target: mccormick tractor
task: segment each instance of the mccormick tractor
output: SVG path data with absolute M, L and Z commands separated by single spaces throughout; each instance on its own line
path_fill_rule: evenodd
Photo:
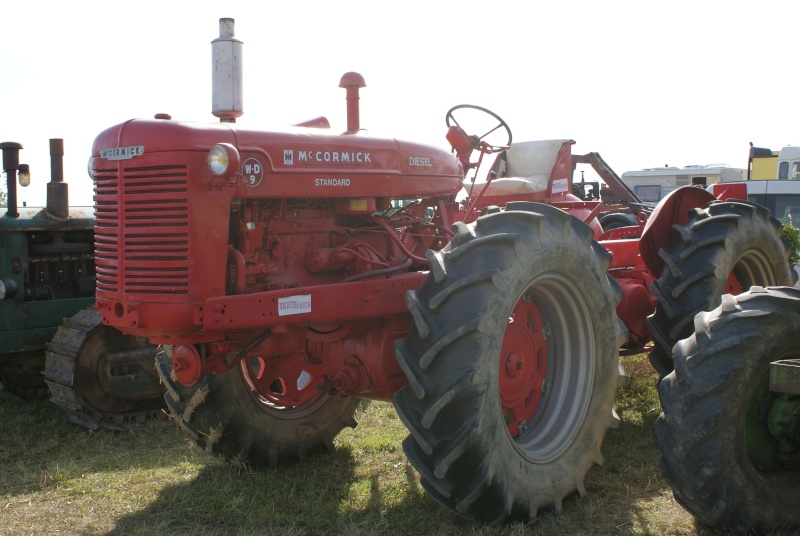
M 789 283 L 788 253 L 779 224 L 763 207 L 739 201 L 720 202 L 699 187 L 675 191 L 650 214 L 638 214 L 637 225 L 604 231 L 598 221 L 604 203 L 572 195 L 574 164 L 598 160 L 595 155 L 572 156 L 572 139 L 512 143 L 509 126 L 495 114 L 484 114 L 494 126 L 470 130 L 464 114 L 483 110 L 460 105 L 447 112 L 447 138 L 453 151 L 366 133 L 360 127 L 359 94 L 365 79 L 352 71 L 340 79 L 347 96 L 347 129 L 335 132 L 325 117 L 271 131 L 241 128 L 235 121 L 241 114 L 241 42 L 234 37 L 233 19 L 220 19 L 220 37 L 212 42 L 215 124 L 184 123 L 159 113 L 153 120 L 132 119 L 103 131 L 95 140 L 89 167 L 95 181 L 96 305 L 104 324 L 164 346 L 156 365 L 167 389 L 166 402 L 177 423 L 204 449 L 241 466 L 272 466 L 332 447 L 336 434 L 353 425 L 358 399 L 391 400 L 410 434 L 402 445 L 429 495 L 463 517 L 493 523 L 534 517 L 541 508 L 560 507 L 565 496 L 584 492 L 584 476 L 594 464 L 602 464 L 601 444 L 607 429 L 619 422 L 612 408 L 616 389 L 627 381 L 618 355 L 653 348 L 652 360 L 665 375 L 672 369 L 670 349 L 690 328 L 696 312 L 714 308 L 726 290 L 735 292 L 755 284 Z M 491 171 L 478 174 L 484 159 L 492 154 Z
M 44 397 L 49 390 L 51 401 L 65 408 L 74 422 L 93 428 L 128 429 L 162 420 L 163 390 L 153 366 L 155 350 L 144 338 L 129 336 L 102 324 L 98 312 L 94 309 L 95 275 L 92 207 L 68 207 L 68 186 L 63 180 L 63 139 L 50 139 L 51 179 L 47 186 L 47 202 L 44 208 L 18 207 L 16 184 L 18 171 L 21 185 L 26 186 L 30 183 L 30 167 L 19 163 L 20 143 L 0 142 L 8 187 L 8 206 L 0 218 L 0 382 L 5 390 L 24 398 Z

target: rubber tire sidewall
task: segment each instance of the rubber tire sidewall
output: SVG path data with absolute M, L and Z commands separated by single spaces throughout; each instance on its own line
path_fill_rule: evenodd
M 657 299 L 656 311 L 647 318 L 647 325 L 653 336 L 654 347 L 650 354 L 650 362 L 663 378 L 673 369 L 671 354 L 674 343 L 692 334 L 692 320 L 698 312 L 711 310 L 719 305 L 729 276 L 746 253 L 758 250 L 771 273 L 762 278 L 753 274 L 755 280 L 746 282 L 744 290 L 753 285 L 766 286 L 790 285 L 791 277 L 788 262 L 789 253 L 788 244 L 782 236 L 780 222 L 769 214 L 767 209 L 759 205 L 742 201 L 713 201 L 705 209 L 694 209 L 685 226 L 674 226 L 676 242 L 659 252 L 659 256 L 665 260 L 664 267 L 657 281 L 652 283 L 651 288 Z
M 414 329 L 397 347 L 398 360 L 414 379 L 395 395 L 395 407 L 411 432 L 403 446 L 412 464 L 420 472 L 423 485 L 436 500 L 463 517 L 494 523 L 514 518 L 534 518 L 538 509 L 555 506 L 560 509 L 562 497 L 583 489 L 583 477 L 593 464 L 602 462 L 600 447 L 607 428 L 616 424 L 612 406 L 620 372 L 617 349 L 626 336 L 614 313 L 620 290 L 607 273 L 608 255 L 592 238 L 592 230 L 578 220 L 552 207 L 530 203 L 526 208 L 539 214 L 509 211 L 480 217 L 474 224 L 456 226 L 457 235 L 445 249 L 428 257 L 443 263 L 446 276 L 440 284 L 433 273 L 419 291 L 411 291 L 407 302 L 420 304 Z M 522 291 L 537 277 L 557 272 L 573 284 L 577 293 L 584 297 L 594 342 L 593 377 L 583 419 L 570 444 L 555 459 L 534 463 L 516 447 L 508 432 L 501 411 L 499 392 L 499 354 L 508 317 Z M 458 288 L 474 275 L 494 267 L 499 270 L 490 282 L 456 291 L 434 312 L 426 305 L 448 286 Z M 480 318 L 477 330 L 442 349 L 428 368 L 421 366 L 418 357 L 439 346 L 443 336 Z M 473 241 L 506 234 L 518 236 L 512 246 L 471 246 Z M 459 248 L 475 249 L 467 255 L 457 255 Z M 423 384 L 424 396 L 415 391 L 415 384 Z M 450 464 L 446 474 L 440 475 L 443 464 Z M 439 412 L 433 422 L 428 422 L 433 412 Z
M 173 415 L 201 448 L 235 465 L 253 468 L 274 467 L 280 463 L 304 460 L 308 454 L 333 449 L 332 439 L 346 426 L 355 427 L 354 413 L 359 399 L 326 394 L 320 399 L 314 401 L 301 413 L 290 409 L 285 412 L 265 408 L 264 404 L 248 385 L 239 366 L 221 374 L 207 376 L 198 387 L 187 388 L 177 382 L 164 352 L 158 352 L 159 374 L 169 387 L 165 398 Z
M 793 289 L 768 289 L 753 287 L 750 291 L 737 296 L 724 295 L 722 305 L 713 311 L 699 314 L 695 321 L 695 334 L 677 344 L 674 351 L 675 370 L 660 382 L 659 393 L 663 412 L 655 424 L 655 435 L 661 451 L 661 469 L 677 500 L 700 521 L 710 526 L 743 534 L 750 530 L 765 531 L 785 526 L 800 526 L 800 510 L 796 507 L 800 489 L 800 473 L 795 473 L 793 483 L 787 488 L 767 486 L 753 470 L 744 441 L 745 417 L 753 388 L 775 358 L 790 355 L 800 357 L 800 341 L 797 337 L 800 320 L 800 291 Z

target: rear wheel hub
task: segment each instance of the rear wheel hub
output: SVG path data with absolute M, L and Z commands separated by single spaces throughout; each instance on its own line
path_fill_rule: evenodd
M 243 371 L 249 384 L 264 400 L 271 407 L 276 410 L 297 408 L 308 404 L 324 395 L 324 391 L 317 389 L 317 385 L 325 382 L 323 365 L 310 363 L 301 352 L 279 356 L 253 357 L 243 360 Z
M 507 325 L 501 351 L 500 374 L 500 392 L 502 411 L 512 437 L 518 436 L 526 427 L 534 415 L 542 398 L 544 381 L 547 373 L 547 349 L 542 318 L 534 302 L 524 296 L 515 306 Z

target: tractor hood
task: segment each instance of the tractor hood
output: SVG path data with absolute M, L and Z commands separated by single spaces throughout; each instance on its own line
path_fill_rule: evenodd
M 333 133 L 327 128 L 289 127 L 280 130 L 262 131 L 244 129 L 233 123 L 189 123 L 157 118 L 153 120 L 132 120 L 115 126 L 101 133 L 95 140 L 92 155 L 94 169 L 114 167 L 137 167 L 159 153 L 208 153 L 216 144 L 228 144 L 235 149 L 231 164 L 236 166 L 237 181 L 248 187 L 241 197 L 359 197 L 364 196 L 406 199 L 456 194 L 462 186 L 463 169 L 455 157 L 449 152 L 439 148 L 356 132 Z M 195 169 L 209 180 L 214 179 L 208 169 Z
M 5 209 L 0 209 L 0 232 L 35 231 L 93 230 L 94 207 L 69 207 L 68 212 L 68 217 L 65 221 L 53 218 L 44 207 L 23 207 L 18 210 L 18 217 L 9 217 Z

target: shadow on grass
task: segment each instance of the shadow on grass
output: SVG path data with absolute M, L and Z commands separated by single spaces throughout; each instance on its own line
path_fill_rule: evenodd
M 426 495 L 413 468 L 406 462 L 394 462 L 388 471 L 367 469 L 357 450 L 341 445 L 330 455 L 317 457 L 305 463 L 258 473 L 242 473 L 222 463 L 208 464 L 190 481 L 161 489 L 156 499 L 143 509 L 117 520 L 112 535 L 147 534 L 193 534 L 216 535 L 228 534 L 305 535 L 352 534 L 523 535 L 557 536 L 583 534 L 605 535 L 628 534 L 699 534 L 688 514 L 677 528 L 673 520 L 659 521 L 643 502 L 665 494 L 669 488 L 658 478 L 658 454 L 651 436 L 653 416 L 640 424 L 626 424 L 608 434 L 605 468 L 592 468 L 586 479 L 587 495 L 582 498 L 572 496 L 565 500 L 562 514 L 551 510 L 542 511 L 534 523 L 513 523 L 493 527 L 464 520 L 444 508 Z
M 536 534 L 550 535 L 573 534 L 641 534 L 645 535 L 676 534 L 697 534 L 697 529 L 691 516 L 672 500 L 670 489 L 664 480 L 659 468 L 660 454 L 653 433 L 653 426 L 660 412 L 657 390 L 658 377 L 647 360 L 646 354 L 622 360 L 629 375 L 628 385 L 617 392 L 615 407 L 622 421 L 619 427 L 608 431 L 601 450 L 605 462 L 603 467 L 592 467 L 585 480 L 586 494 L 583 498 L 572 497 L 564 503 L 563 513 L 559 515 L 545 513 L 537 523 L 540 527 Z
M 301 464 L 260 472 L 241 472 L 223 463 L 205 466 L 196 477 L 183 484 L 163 488 L 156 499 L 144 509 L 118 519 L 110 535 L 163 534 L 251 534 L 268 535 L 387 534 L 436 533 L 445 519 L 445 527 L 463 523 L 442 510 L 422 493 L 412 469 L 407 465 L 396 470 L 405 473 L 403 498 L 392 497 L 392 486 L 384 485 L 380 474 L 360 475 L 352 449 L 340 446 L 332 454 L 319 456 Z
M 87 475 L 130 469 L 145 466 L 153 468 L 169 467 L 177 462 L 176 448 L 185 451 L 186 441 L 170 423 L 143 430 L 116 432 L 106 430 L 94 431 L 70 422 L 65 411 L 46 400 L 24 400 L 11 396 L 0 396 L 0 495 L 11 496 L 39 491 L 52 485 Z
M 545 536 L 584 534 L 700 534 L 690 516 L 674 504 L 658 468 L 659 455 L 651 429 L 658 413 L 645 377 L 637 385 L 635 371 L 631 383 L 617 403 L 624 421 L 619 429 L 609 431 L 603 447 L 605 467 L 590 470 L 586 479 L 586 497 L 565 499 L 562 514 L 543 510 L 533 524 L 516 523 L 495 527 L 465 521 L 437 504 L 420 486 L 418 475 L 405 459 L 399 444 L 406 432 L 390 407 L 376 406 L 365 413 L 357 431 L 344 431 L 333 454 L 314 457 L 306 462 L 263 472 L 241 472 L 197 449 L 188 449 L 184 435 L 175 425 L 134 433 L 89 432 L 68 422 L 65 413 L 48 402 L 22 402 L 0 398 L 0 495 L 36 492 L 53 484 L 72 481 L 92 472 L 104 480 L 118 478 L 113 487 L 126 488 L 128 505 L 115 500 L 114 520 L 93 525 L 116 535 L 141 534 L 282 534 L 444 534 L 496 535 L 535 534 Z M 148 477 L 165 481 L 139 487 Z M 139 482 L 129 482 L 132 473 Z

